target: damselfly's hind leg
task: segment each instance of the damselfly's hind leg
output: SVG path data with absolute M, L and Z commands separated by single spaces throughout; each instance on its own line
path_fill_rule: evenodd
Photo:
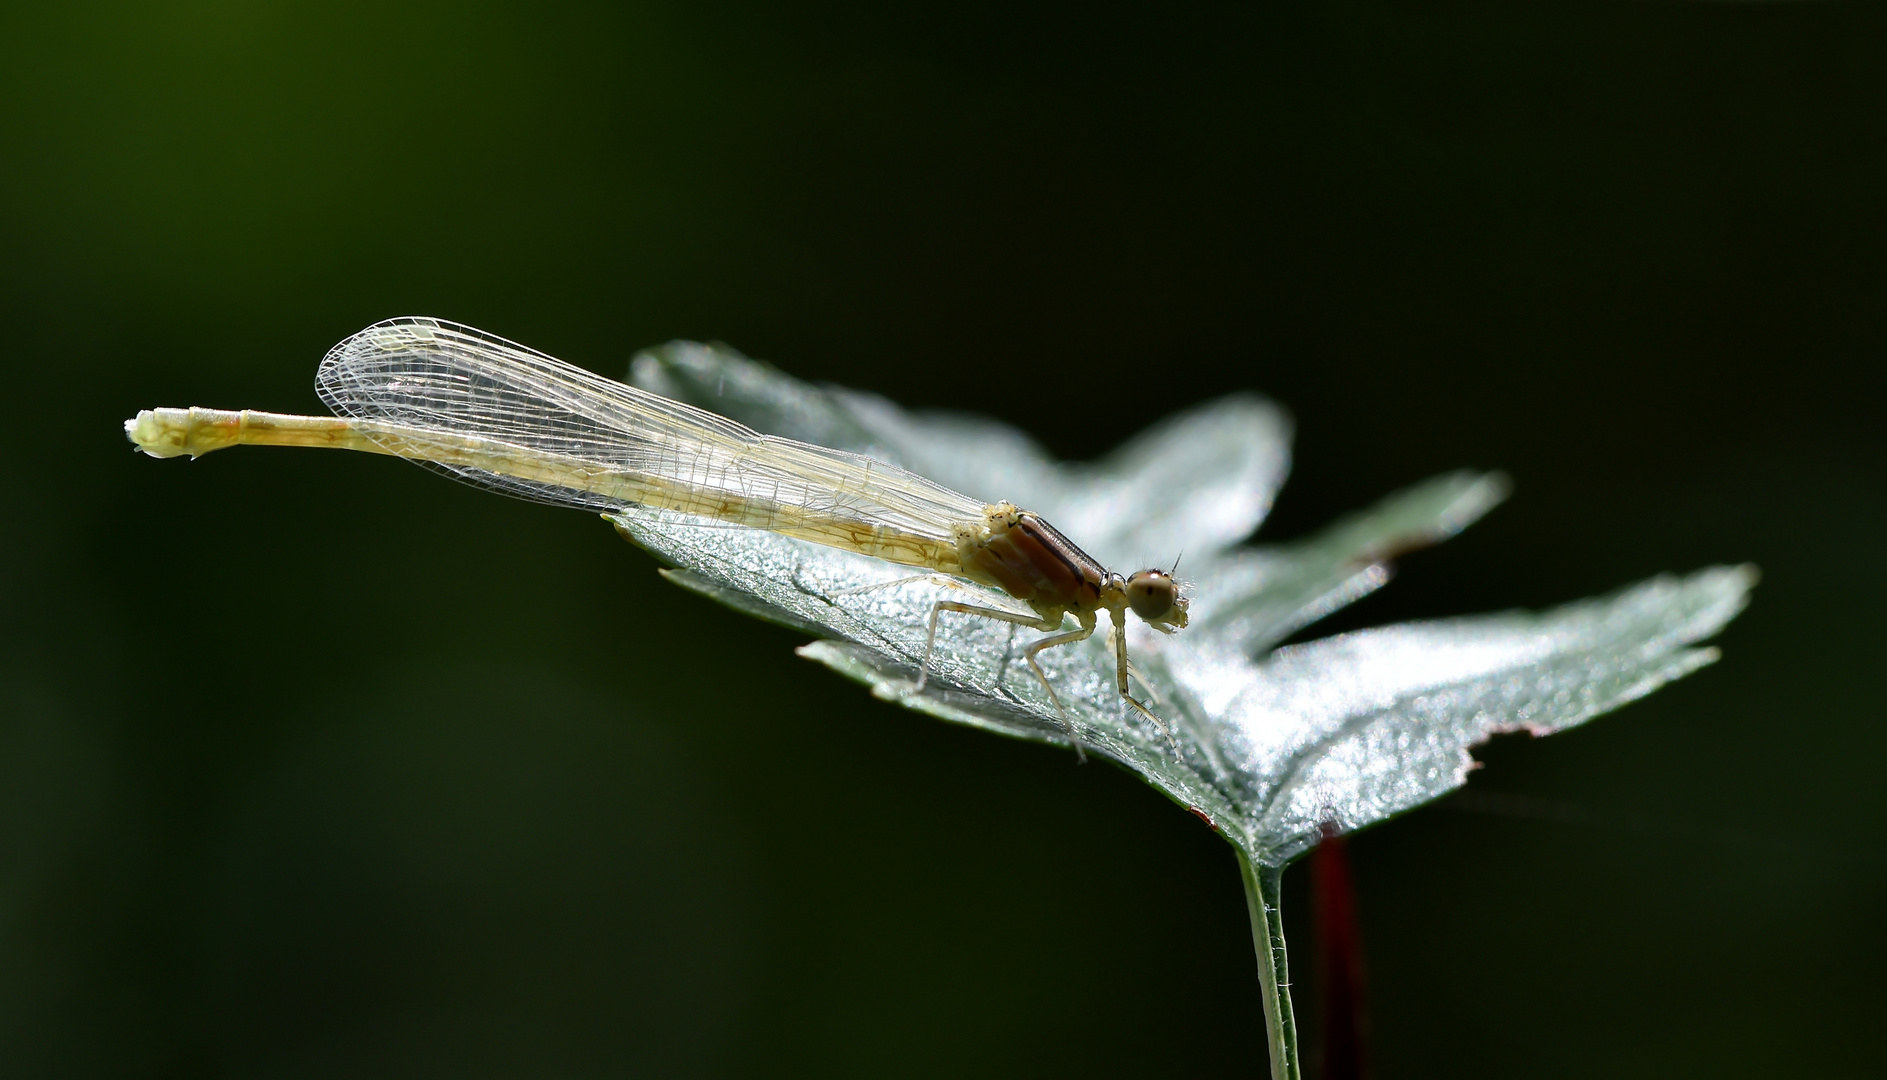
M 1060 622 L 993 608 L 948 601 L 939 601 L 934 604 L 929 623 L 925 650 L 913 692 L 920 692 L 926 684 L 940 614 L 946 611 L 970 614 L 1040 630 L 1059 630 Z M 1091 614 L 1080 629 L 1053 635 L 1032 644 L 1025 653 L 1028 664 L 1047 691 L 1061 718 L 1063 728 L 1069 737 L 1080 761 L 1085 762 L 1085 753 L 1065 708 L 1036 659 L 1036 655 L 1043 649 L 1084 639 L 1093 633 L 1095 623 Z
M 836 590 L 826 595 L 832 599 L 856 595 L 922 581 L 942 587 L 961 589 L 965 587 L 959 582 L 942 574 L 920 574 Z
M 1151 722 L 1168 742 L 1176 758 L 1180 757 L 1180 751 L 1172 731 L 1142 702 L 1132 696 L 1129 682 L 1131 666 L 1128 658 L 1124 620 L 1116 613 L 1112 613 L 1115 620 L 1113 637 L 1117 655 L 1117 670 L 1118 692 L 1123 699 Z M 1142 674 L 1141 679 L 1151 695 L 1153 689 Z
M 927 682 L 929 665 L 933 652 L 940 614 L 947 611 L 970 614 L 1041 630 L 1058 630 L 1060 625 L 1059 621 L 1052 622 L 1033 615 L 1027 615 L 995 608 L 950 601 L 936 601 L 929 620 L 926 644 L 915 689 L 920 691 Z

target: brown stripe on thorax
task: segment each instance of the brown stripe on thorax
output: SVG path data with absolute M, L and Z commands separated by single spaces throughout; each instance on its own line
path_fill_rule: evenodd
M 1057 609 L 1089 612 L 1096 608 L 1107 571 L 1041 518 L 1024 510 L 1006 524 L 991 520 L 990 535 L 967 554 L 966 569 L 977 571 L 1012 595 L 1042 612 Z

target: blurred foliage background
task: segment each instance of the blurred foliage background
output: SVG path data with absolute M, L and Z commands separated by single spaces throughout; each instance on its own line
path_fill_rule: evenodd
M 1355 838 L 1379 1076 L 1855 1075 L 1869 1070 L 1882 997 L 1886 727 L 1879 695 L 1887 459 L 1880 413 L 1887 172 L 1882 16 L 1861 6 L 1655 3 L 913 6 L 712 2 L 628 7 L 574 3 L 7 5 L 0 13 L 0 208 L 9 457 L 0 542 L 0 1062 L 15 1076 L 1253 1075 L 1263 1063 L 1255 965 L 1232 853 L 1199 823 L 1123 772 L 901 713 L 791 654 L 799 639 L 674 590 L 599 520 L 491 497 L 389 459 L 243 450 L 184 465 L 133 456 L 118 423 L 158 404 L 318 411 L 310 379 L 327 346 L 378 318 L 423 313 L 465 321 L 617 377 L 636 348 L 677 337 L 723 340 L 799 375 L 1007 418 L 1069 458 L 1094 455 L 1172 409 L 1233 389 L 1262 389 L 1299 417 L 1298 469 L 1263 537 L 1289 539 L 1402 484 L 1464 464 L 1511 470 L 1516 499 L 1458 541 L 1406 559 L 1396 584 L 1316 631 L 1572 600 L 1663 571 L 1750 559 L 1766 578 L 1715 667 L 1574 734 L 1491 744 L 1469 792 Z M 1286 916 L 1308 972 L 1302 872 Z

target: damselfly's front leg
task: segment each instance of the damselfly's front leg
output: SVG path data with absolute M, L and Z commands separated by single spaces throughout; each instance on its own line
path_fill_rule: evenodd
M 949 601 L 939 601 L 934 604 L 928 630 L 925 652 L 913 692 L 921 691 L 927 682 L 929 665 L 934 647 L 939 617 L 944 611 L 964 613 L 1029 627 L 1034 629 L 1051 631 L 1059 629 L 1060 622 L 998 609 Z M 1094 632 L 1095 620 L 1090 613 L 1080 629 L 1052 635 L 1034 643 L 1024 652 L 1028 663 L 1056 706 L 1064 728 L 1081 761 L 1085 761 L 1085 754 L 1066 710 L 1036 659 L 1036 654 L 1044 649 L 1085 639 Z
M 1130 665 L 1127 652 L 1125 619 L 1117 612 L 1110 612 L 1115 622 L 1113 637 L 1116 645 L 1118 690 L 1121 697 L 1150 721 L 1168 742 L 1177 758 L 1179 750 L 1173 734 L 1161 720 L 1143 703 L 1132 696 L 1130 688 Z M 1153 691 L 1149 684 L 1148 691 Z M 1142 676 L 1143 685 L 1146 679 Z

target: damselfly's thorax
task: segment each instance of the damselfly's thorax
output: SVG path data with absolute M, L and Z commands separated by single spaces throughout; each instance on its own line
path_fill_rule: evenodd
M 1072 613 L 1089 625 L 1094 612 L 1105 608 L 1117 615 L 1128 607 L 1153 626 L 1168 631 L 1187 625 L 1186 602 L 1172 576 L 1160 570 L 1143 570 L 1127 578 L 1107 570 L 1041 517 L 1006 501 L 986 507 L 982 524 L 965 523 L 956 530 L 955 541 L 964 576 L 997 587 L 1029 605 L 1045 619 L 1057 620 L 1065 613 Z

